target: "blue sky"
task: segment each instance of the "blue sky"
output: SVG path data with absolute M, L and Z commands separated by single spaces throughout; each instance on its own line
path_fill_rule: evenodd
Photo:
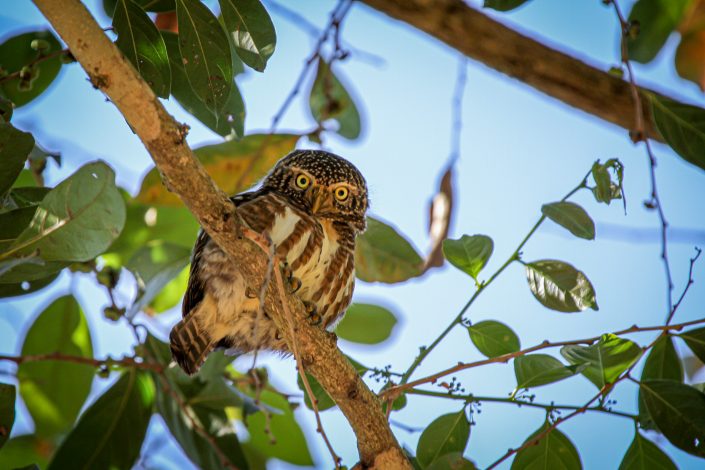
M 591 336 L 637 324 L 659 324 L 665 317 L 665 282 L 657 242 L 642 243 L 619 236 L 609 223 L 658 233 L 658 218 L 640 203 L 649 197 L 648 165 L 644 148 L 631 144 L 626 132 L 545 96 L 476 62 L 469 61 L 464 102 L 461 153 L 455 177 L 456 209 L 451 238 L 480 232 L 494 238 L 495 252 L 483 274 L 487 277 L 504 262 L 539 216 L 541 204 L 557 200 L 577 184 L 596 159 L 619 158 L 625 165 L 626 217 L 620 204 L 598 205 L 587 191 L 574 198 L 597 221 L 597 240 L 590 242 L 574 238 L 547 222 L 524 248 L 524 259 L 562 259 L 587 273 L 596 290 L 600 310 L 566 315 L 544 309 L 529 293 L 521 265 L 511 266 L 477 301 L 469 313 L 471 320 L 496 319 L 513 327 L 525 347 L 543 341 Z M 331 135 L 325 142 L 327 148 L 353 161 L 368 179 L 373 214 L 394 224 L 422 251 L 427 248 L 426 208 L 450 151 L 451 105 L 459 54 L 410 27 L 356 3 L 343 27 L 345 42 L 383 58 L 382 65 L 354 55 L 337 69 L 356 96 L 364 121 L 363 137 L 354 143 Z M 35 102 L 16 111 L 13 123 L 32 132 L 43 146 L 63 152 L 64 166 L 50 169 L 49 181 L 58 182 L 86 161 L 102 157 L 116 169 L 118 183 L 134 193 L 152 161 L 115 108 L 90 86 L 82 70 L 75 65 L 65 68 L 51 90 Z M 430 343 L 455 316 L 474 290 L 471 278 L 447 265 L 417 280 L 391 287 L 358 283 L 356 299 L 389 305 L 401 319 L 390 341 L 373 348 L 340 342 L 342 350 L 365 364 L 405 370 L 421 345 Z M 561 49 L 570 51 L 605 70 L 618 62 L 618 28 L 614 13 L 599 1 L 536 0 L 511 14 L 496 15 L 500 20 Z M 682 290 L 694 244 L 705 245 L 702 203 L 705 198 L 705 173 L 681 160 L 665 145 L 653 144 L 658 161 L 657 178 L 666 215 L 673 229 L 698 229 L 701 233 L 669 246 L 676 291 Z M 107 300 L 87 279 L 65 277 L 40 294 L 0 304 L 0 352 L 18 352 L 18 339 L 30 321 L 55 295 L 71 290 L 79 298 L 92 328 L 96 354 L 117 356 L 130 351 L 131 337 L 126 327 L 105 323 L 100 313 Z M 264 130 L 293 85 L 314 41 L 289 21 L 273 13 L 279 41 L 264 75 L 251 71 L 238 79 L 247 105 L 246 132 Z M 542 423 L 543 411 L 484 403 L 466 453 L 481 467 L 490 464 L 510 447 L 516 447 Z M 631 421 L 604 415 L 586 415 L 560 426 L 579 449 L 585 468 L 616 468 L 633 436 Z M 678 38 L 673 37 L 652 65 L 634 67 L 640 82 L 702 106 L 704 98 L 696 86 L 677 77 L 671 61 Z M 465 388 L 479 395 L 507 396 L 515 384 L 512 365 L 493 365 L 457 375 Z M 464 330 L 458 327 L 417 372 L 418 378 L 456 363 L 480 358 Z M 411 397 L 408 406 L 392 418 L 410 426 L 424 426 L 437 416 L 460 408 L 457 402 Z M 583 376 L 564 382 L 535 390 L 538 400 L 582 404 L 596 392 Z M 34 6 L 22 0 L 9 0 L 0 14 L 0 34 L 46 24 Z M 347 465 L 356 462 L 356 448 L 350 428 L 338 410 L 324 412 L 324 426 Z M 695 283 L 677 315 L 676 322 L 702 317 L 705 301 L 705 262 L 696 265 Z M 304 93 L 291 107 L 279 128 L 303 131 L 312 127 Z M 298 394 L 292 360 L 266 359 L 277 386 Z M 298 9 L 316 25 L 323 25 L 334 1 L 281 2 Z M 171 102 L 167 109 L 192 127 L 188 142 L 194 146 L 219 139 Z M 163 468 L 187 468 L 185 457 L 171 444 L 153 461 Z M 624 384 L 613 395 L 620 409 L 635 411 L 636 387 Z M 318 466 L 329 469 L 331 463 L 317 434 L 307 433 Z M 698 468 L 698 460 L 659 440 L 681 468 Z M 404 445 L 414 449 L 419 435 L 394 428 Z M 166 333 L 180 313 L 173 311 L 156 319 Z M 314 430 L 313 415 L 302 410 L 296 412 L 305 429 Z M 31 432 L 31 422 L 23 412 L 14 432 Z M 88 2 L 102 25 L 110 24 L 93 2 Z M 120 292 L 125 302 L 134 294 L 126 281 Z M 247 369 L 252 359 L 237 359 L 236 366 Z M 646 344 L 652 335 L 632 336 Z M 96 381 L 95 393 L 105 385 Z M 626 12 L 631 2 L 621 2 Z

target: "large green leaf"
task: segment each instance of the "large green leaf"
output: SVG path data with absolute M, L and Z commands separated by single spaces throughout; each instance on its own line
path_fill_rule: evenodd
M 634 5 L 628 17 L 629 23 L 638 22 L 638 34 L 633 39 L 630 35 L 627 41 L 627 50 L 629 59 L 643 63 L 647 63 L 654 59 L 663 46 L 670 35 L 676 28 L 680 22 L 691 0 L 638 0 Z
M 29 154 L 34 146 L 34 139 L 31 134 L 21 131 L 17 129 L 9 123 L 0 123 L 0 202 L 7 191 L 11 188 L 24 166 Z
M 618 470 L 676 470 L 677 468 L 670 458 L 656 445 L 647 439 L 641 436 L 639 432 L 637 431 L 631 444 L 623 458 Z
M 517 382 L 516 390 L 541 386 L 565 379 L 576 374 L 583 366 L 578 367 L 572 366 L 567 367 L 557 359 L 549 355 L 543 354 L 534 354 L 516 357 L 514 361 L 514 369 Z
M 437 458 L 426 467 L 426 470 L 476 470 L 476 467 L 474 463 L 464 458 L 461 452 L 452 452 L 443 455 Z
M 567 263 L 555 260 L 541 260 L 526 264 L 526 275 L 530 290 L 538 301 L 548 308 L 562 312 L 577 312 L 590 308 L 598 310 L 594 289 L 587 277 L 583 273 Z
M 576 470 L 582 469 L 582 466 L 579 453 L 573 444 L 567 436 L 557 429 L 553 429 L 539 441 L 534 445 L 530 445 L 523 448 L 518 452 L 511 466 L 513 470 L 527 469 Z M 531 441 L 538 435 L 544 432 L 549 427 L 548 423 L 544 423 L 541 427 L 528 438 L 525 442 Z
M 679 334 L 679 337 L 683 339 L 691 350 L 701 361 L 705 362 L 705 327 L 702 327 L 694 329 Z
M 233 82 L 230 95 L 222 110 L 216 111 L 209 109 L 193 89 L 189 82 L 179 50 L 179 35 L 166 31 L 161 31 L 168 53 L 172 80 L 171 93 L 186 111 L 192 115 L 214 132 L 228 139 L 243 136 L 244 132 L 245 106 L 237 85 Z
M 356 276 L 360 279 L 367 282 L 375 282 L 394 283 L 401 282 L 420 275 L 422 271 L 423 260 L 409 242 L 397 232 L 394 228 L 379 220 L 367 217 L 367 230 L 357 238 L 355 257 Z
M 113 172 L 105 163 L 95 162 L 85 165 L 49 192 L 38 207 L 31 223 L 9 247 L 5 253 L 0 255 L 0 260 L 32 254 L 37 254 L 47 261 L 87 261 L 102 253 L 120 233 L 125 221 L 125 206 L 115 185 Z M 14 270 L 3 276 L 2 282 L 20 282 L 29 278 L 20 274 L 13 276 Z M 43 272 L 41 278 L 47 275 Z
M 594 344 L 590 346 L 568 345 L 561 348 L 561 353 L 571 364 L 579 366 L 586 363 L 586 367 L 580 372 L 593 383 L 601 391 L 606 385 L 611 384 L 626 370 L 640 358 L 642 352 L 641 348 L 632 341 L 620 338 L 612 334 L 605 334 Z
M 21 395 L 33 419 L 35 426 L 35 432 L 38 436 L 53 437 L 68 430 L 74 423 L 90 391 L 94 373 L 94 367 L 65 361 L 38 361 L 24 363 L 19 366 L 17 374 L 19 381 Z M 92 358 L 93 354 L 91 336 L 85 317 L 74 297 L 64 296 L 58 298 L 41 313 L 32 324 L 24 339 L 22 347 L 22 356 L 29 356 L 38 354 L 57 353 Z
M 118 37 L 116 43 L 119 48 L 150 86 L 157 96 L 164 98 L 169 98 L 171 83 L 171 74 L 168 55 L 164 41 L 157 28 L 145 11 L 131 0 L 118 0 L 113 17 L 113 27 Z
M 267 61 L 274 51 L 276 43 L 276 35 L 273 23 L 266 10 L 259 0 L 219 0 L 226 30 L 230 33 L 235 50 L 244 63 L 258 71 L 264 71 Z
M 16 107 L 25 105 L 41 94 L 51 84 L 58 74 L 61 67 L 61 60 L 57 53 L 62 49 L 61 45 L 55 35 L 48 31 L 34 31 L 7 38 L 0 46 L 0 62 L 3 70 L 9 74 L 19 73 L 25 66 L 29 66 L 29 76 L 26 80 L 18 76 L 0 82 L 0 94 L 13 102 Z M 39 43 L 48 47 L 39 52 L 31 47 L 35 40 L 43 41 Z M 31 66 L 39 57 L 43 56 L 53 56 Z
M 497 321 L 489 320 L 476 323 L 468 327 L 468 331 L 472 342 L 482 354 L 488 357 L 495 357 L 519 351 L 520 349 L 520 341 L 518 337 L 511 328 L 504 324 Z
M 2 448 L 8 439 L 14 423 L 15 417 L 15 410 L 16 390 L 15 386 L 10 384 L 0 383 L 0 449 Z
M 462 271 L 468 274 L 477 282 L 477 277 L 488 261 L 493 251 L 493 242 L 490 237 L 483 235 L 463 235 L 460 239 L 456 240 L 447 239 L 443 241 L 443 253 L 446 259 L 453 265 Z
M 223 110 L 228 102 L 233 86 L 233 72 L 232 61 L 228 39 L 221 25 L 211 11 L 202 3 L 198 0 L 176 0 L 177 19 L 179 34 L 179 48 L 185 72 L 193 90 L 207 108 L 215 112 Z
M 672 338 L 669 334 L 659 338 L 652 348 L 647 357 L 645 363 L 641 376 L 641 380 L 663 379 L 683 382 L 684 376 L 683 366 L 677 352 Z M 649 414 L 640 391 L 638 400 L 639 418 L 639 423 L 643 429 L 656 429 L 653 420 Z
M 132 468 L 139 455 L 151 416 L 155 394 L 154 385 L 149 375 L 131 369 L 123 374 L 117 382 L 94 402 L 82 415 L 77 424 L 62 443 L 49 465 L 48 470 L 79 469 L 103 469 L 128 470 Z
M 437 418 L 425 428 L 419 439 L 417 446 L 416 458 L 421 465 L 425 467 L 430 464 L 443 455 L 450 453 L 458 452 L 462 454 L 465 450 L 470 436 L 470 426 L 463 407 L 459 412 L 442 415 Z
M 378 344 L 389 338 L 397 320 L 394 314 L 386 308 L 376 305 L 360 303 L 353 303 L 348 309 L 343 319 L 338 325 L 335 331 L 338 337 L 350 341 L 363 344 Z
M 138 284 L 138 294 L 128 314 L 131 316 L 143 309 L 152 301 L 171 280 L 178 276 L 189 262 L 191 250 L 174 244 L 160 241 L 154 241 L 139 249 L 135 253 L 125 265 L 135 276 Z
M 289 134 L 253 134 L 247 136 L 239 141 L 231 141 L 196 148 L 194 152 L 219 187 L 229 194 L 234 194 L 242 191 L 250 187 L 265 175 L 276 163 L 280 159 L 294 148 L 300 136 Z M 155 167 L 143 179 L 137 201 L 147 204 L 178 206 L 182 206 L 180 199 L 173 193 L 168 191 L 161 181 L 161 177 Z
M 652 106 L 653 117 L 659 131 L 668 145 L 685 160 L 705 170 L 705 109 L 671 100 L 662 96 L 649 95 Z
M 640 391 L 649 412 L 657 427 L 672 444 L 686 452 L 705 458 L 705 395 L 694 388 L 681 383 L 665 380 L 648 380 L 640 383 Z
M 529 0 L 484 0 L 483 7 L 486 8 L 490 8 L 499 11 L 509 11 L 519 7 Z
M 561 201 L 548 204 L 542 205 L 542 213 L 551 220 L 570 231 L 575 236 L 589 240 L 595 239 L 595 228 L 594 223 L 585 210 L 577 204 L 566 201 Z
M 335 120 L 338 124 L 337 133 L 343 137 L 354 140 L 360 136 L 361 130 L 361 121 L 359 113 L 354 101 L 348 92 L 332 70 L 329 64 L 319 58 L 316 77 L 309 96 L 309 104 L 312 115 L 317 122 L 322 123 L 328 120 Z

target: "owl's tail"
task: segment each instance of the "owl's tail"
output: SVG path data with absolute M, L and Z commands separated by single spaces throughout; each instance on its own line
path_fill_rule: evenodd
M 173 358 L 188 375 L 193 375 L 198 371 L 205 360 L 207 355 L 213 350 L 216 345 L 216 341 L 211 337 L 205 329 L 201 328 L 197 320 L 197 316 L 193 312 L 174 326 L 170 334 L 170 347 Z

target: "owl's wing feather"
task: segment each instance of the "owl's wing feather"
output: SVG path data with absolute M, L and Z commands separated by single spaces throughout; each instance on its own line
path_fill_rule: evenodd
M 199 275 L 200 269 L 201 258 L 204 248 L 210 239 L 209 235 L 205 231 L 201 229 L 194 247 L 191 259 L 191 264 L 187 288 L 182 305 L 182 316 L 185 317 L 197 307 L 204 297 L 204 285 L 202 280 Z M 236 207 L 263 195 L 266 191 L 260 190 L 258 191 L 253 191 L 236 195 L 230 198 Z

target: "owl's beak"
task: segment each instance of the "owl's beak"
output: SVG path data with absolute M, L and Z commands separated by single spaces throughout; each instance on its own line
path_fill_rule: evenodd
M 328 194 L 321 186 L 315 185 L 310 189 L 308 194 L 311 207 L 311 211 L 315 214 L 321 211 L 321 209 L 327 209 L 328 203 Z

